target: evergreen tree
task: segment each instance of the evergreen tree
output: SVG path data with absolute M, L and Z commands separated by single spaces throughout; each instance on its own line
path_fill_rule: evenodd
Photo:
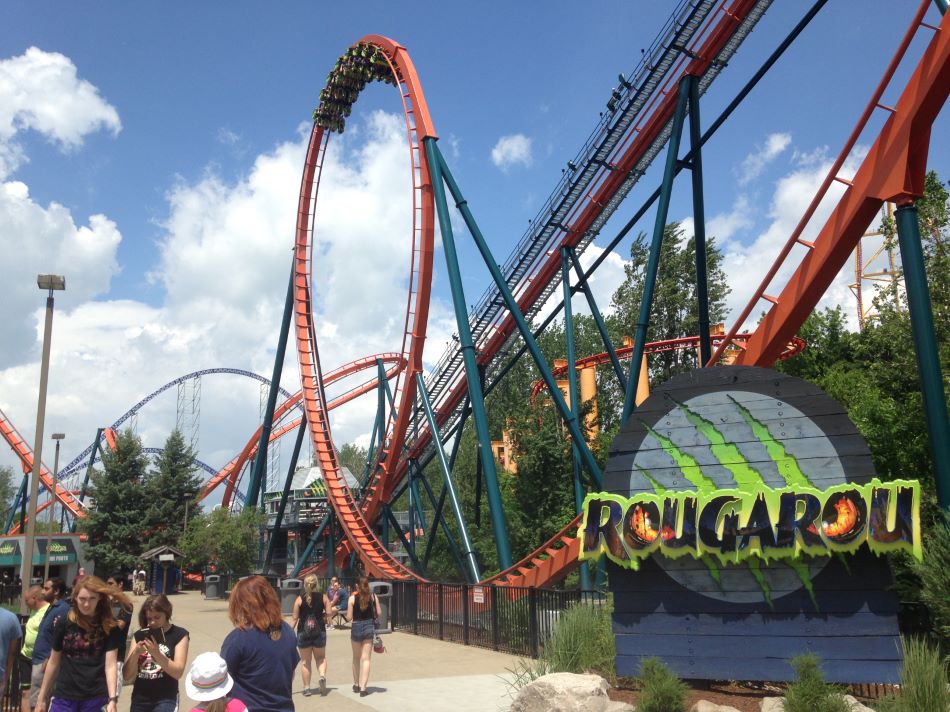
M 695 253 L 695 239 L 691 237 L 687 240 L 679 223 L 671 223 L 665 227 L 647 335 L 647 342 L 697 335 L 699 331 L 696 284 Z M 625 267 L 626 278 L 613 295 L 612 303 L 615 309 L 614 325 L 618 332 L 615 337 L 619 342 L 623 336 L 635 337 L 650 250 L 650 244 L 644 232 L 631 244 L 630 261 Z M 725 316 L 725 298 L 730 292 L 722 266 L 722 255 L 713 238 L 707 238 L 707 271 L 709 315 L 711 323 L 722 322 Z M 698 363 L 698 352 L 687 350 L 662 352 L 650 358 L 651 375 L 656 382 L 664 382 L 673 375 L 696 367 Z
M 78 520 L 78 529 L 88 537 L 85 547 L 87 556 L 96 561 L 96 573 L 105 576 L 112 572 L 130 569 L 148 547 L 149 529 L 154 521 L 150 511 L 153 502 L 143 486 L 149 459 L 142 451 L 141 441 L 130 429 L 118 434 L 116 451 L 104 451 L 102 470 L 93 470 L 89 495 L 92 507 L 86 516 Z
M 176 545 L 183 534 L 186 506 L 191 514 L 198 514 L 197 496 L 202 488 L 195 463 L 195 455 L 191 447 L 186 444 L 180 432 L 176 429 L 171 433 L 166 441 L 163 452 L 155 458 L 154 467 L 149 473 L 146 482 L 146 491 L 152 504 L 150 511 L 151 524 L 145 550 L 164 545 Z

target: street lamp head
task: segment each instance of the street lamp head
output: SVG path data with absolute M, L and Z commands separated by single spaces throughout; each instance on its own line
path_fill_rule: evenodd
M 65 438 L 65 434 L 63 433 L 52 433 L 51 438 L 58 441 L 63 439 Z
M 39 274 L 37 277 L 37 285 L 42 290 L 47 290 L 51 291 L 56 290 L 65 290 L 65 278 L 63 275 L 47 274 Z

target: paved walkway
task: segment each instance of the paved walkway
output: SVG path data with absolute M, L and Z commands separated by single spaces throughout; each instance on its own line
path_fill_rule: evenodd
M 373 654 L 368 696 L 362 698 L 352 692 L 351 650 L 348 628 L 328 631 L 327 655 L 329 692 L 326 697 L 302 695 L 302 684 L 299 667 L 294 682 L 294 701 L 297 712 L 339 711 L 422 712 L 496 712 L 508 709 L 511 702 L 509 681 L 518 662 L 516 657 L 487 650 L 396 632 L 383 636 L 387 651 L 383 654 Z M 202 652 L 220 650 L 221 643 L 232 627 L 227 617 L 227 602 L 222 600 L 204 600 L 198 592 L 187 592 L 171 597 L 174 610 L 172 621 L 190 631 L 189 661 Z M 131 692 L 129 688 L 123 688 L 117 712 L 128 712 Z M 186 696 L 182 682 L 180 710 L 188 711 L 194 703 Z M 143 598 L 134 596 L 136 618 Z M 314 669 L 313 686 L 319 680 Z

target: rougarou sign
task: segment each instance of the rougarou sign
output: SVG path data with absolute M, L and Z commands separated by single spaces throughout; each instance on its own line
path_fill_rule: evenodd
M 581 559 L 607 558 L 613 594 L 618 675 L 635 675 L 642 656 L 660 656 L 677 674 L 685 678 L 785 680 L 794 674 L 787 660 L 808 651 L 820 655 L 829 679 L 844 682 L 896 682 L 901 659 L 896 608 L 887 561 L 875 554 L 903 549 L 920 558 L 919 483 L 909 480 L 883 483 L 876 479 L 869 449 L 841 406 L 813 385 L 770 370 L 746 366 L 696 370 L 668 381 L 637 409 L 613 443 L 604 478 L 604 491 L 587 496 L 581 532 Z

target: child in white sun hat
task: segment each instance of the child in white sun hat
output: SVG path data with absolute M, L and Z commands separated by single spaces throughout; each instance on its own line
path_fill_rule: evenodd
M 195 658 L 185 681 L 185 686 L 188 697 L 199 702 L 190 712 L 247 712 L 247 707 L 240 699 L 227 697 L 234 683 L 229 673 L 225 660 L 217 652 L 204 652 Z

